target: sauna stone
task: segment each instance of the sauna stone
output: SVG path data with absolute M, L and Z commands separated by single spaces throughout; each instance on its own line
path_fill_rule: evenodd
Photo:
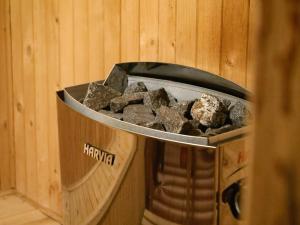
M 223 99 L 222 102 L 224 106 L 227 110 L 230 108 L 231 102 L 229 99 Z
M 115 118 L 116 119 L 122 120 L 123 118 L 123 114 L 121 113 L 115 113 L 111 111 L 105 110 L 100 110 L 99 112 L 111 117 Z
M 92 82 L 91 84 L 90 82 L 88 89 L 87 94 L 83 102 L 84 105 L 96 111 L 98 111 L 105 108 L 109 106 L 110 104 L 111 99 L 112 99 L 116 97 L 121 96 L 121 93 L 110 87 L 102 85 L 100 82 Z
M 159 88 L 161 89 L 150 91 L 148 91 L 145 95 L 144 99 L 144 103 L 145 105 L 150 107 L 151 109 L 155 110 L 161 107 L 162 106 L 168 106 L 169 104 L 169 100 L 168 95 L 164 88 Z
M 177 100 L 172 94 L 168 93 L 166 94 L 168 94 L 169 102 L 169 106 L 171 107 L 177 104 Z
M 124 94 L 130 94 L 138 92 L 147 92 L 147 88 L 144 83 L 145 82 L 136 82 L 131 84 L 125 89 Z
M 187 135 L 196 136 L 203 136 L 204 134 L 202 130 L 200 129 L 191 129 L 186 132 Z
M 194 102 L 192 101 L 181 101 L 176 103 L 175 103 L 171 108 L 177 111 L 182 115 L 184 116 L 188 116 L 190 113 L 191 108 Z
M 229 117 L 233 125 L 240 127 L 246 125 L 248 119 L 250 115 L 250 113 L 244 104 L 239 101 L 237 103 L 230 108 Z
M 133 123 L 139 125 L 146 125 L 146 124 L 154 121 L 155 120 L 155 116 L 153 113 L 151 108 L 147 106 L 139 104 L 132 104 L 134 105 L 129 105 L 124 108 L 123 111 L 123 120 L 127 122 Z
M 191 125 L 188 120 L 177 111 L 176 110 L 163 105 L 156 111 L 159 121 L 165 126 L 166 131 L 176 133 L 184 133 L 188 130 L 191 129 Z
M 135 104 L 142 103 L 144 98 L 145 93 L 143 92 L 135 92 L 137 93 L 125 94 L 123 96 L 117 97 L 112 99 L 110 103 L 110 107 L 111 111 L 115 112 L 119 112 L 123 110 L 124 107 L 130 104 Z
M 197 120 L 203 125 L 207 127 L 216 128 L 221 127 L 225 122 L 228 116 L 227 116 L 226 112 L 226 108 L 220 100 L 216 97 L 212 95 L 206 94 L 202 94 L 201 98 L 196 101 L 193 105 L 191 111 L 191 115 L 193 119 Z
M 140 124 L 143 126 L 154 129 L 158 130 L 165 131 L 163 124 L 156 119 L 155 120 L 155 121 L 148 122 L 144 124 Z
M 112 88 L 116 90 L 121 93 L 125 93 L 124 92 L 128 85 L 128 76 L 125 71 L 121 68 L 117 67 L 115 67 L 113 71 L 112 71 L 110 76 L 109 76 L 105 82 L 105 86 L 111 87 Z
M 212 136 L 223 133 L 230 131 L 236 128 L 236 127 L 230 124 L 227 124 L 219 128 L 214 129 L 210 128 L 208 128 L 205 132 L 205 136 Z

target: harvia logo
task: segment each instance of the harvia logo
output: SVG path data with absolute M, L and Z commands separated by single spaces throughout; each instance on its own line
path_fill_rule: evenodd
M 115 155 L 107 152 L 103 150 L 101 150 L 93 146 L 88 143 L 86 143 L 85 145 L 84 143 L 84 148 L 83 153 L 99 161 L 103 162 L 108 165 L 112 166 L 114 163 L 115 159 Z

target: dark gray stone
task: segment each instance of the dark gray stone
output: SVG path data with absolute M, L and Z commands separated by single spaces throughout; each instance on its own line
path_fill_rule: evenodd
M 99 112 L 111 117 L 121 120 L 123 119 L 123 114 L 121 113 L 116 113 L 106 110 L 100 110 Z
M 166 130 L 166 131 L 176 133 L 184 133 L 188 130 L 191 129 L 191 125 L 187 119 L 178 112 L 177 111 L 166 106 L 162 106 L 156 111 L 158 120 L 163 124 Z
M 136 93 L 128 94 L 118 97 L 115 98 L 111 100 L 110 105 L 110 109 L 114 112 L 118 112 L 122 111 L 124 107 L 130 104 L 135 104 L 142 103 L 145 93 L 143 92 L 138 92 Z
M 230 131 L 236 128 L 236 127 L 230 124 L 227 124 L 219 128 L 214 129 L 210 128 L 208 128 L 205 132 L 205 136 L 212 136 L 223 133 Z
M 233 125 L 239 127 L 244 126 L 247 124 L 247 120 L 248 120 L 250 116 L 250 112 L 249 111 L 244 104 L 238 101 L 237 103 L 230 108 L 229 117 Z
M 130 94 L 138 92 L 147 92 L 147 88 L 143 82 L 136 82 L 131 84 L 125 89 L 124 94 Z
M 141 125 L 146 127 L 158 130 L 165 131 L 165 130 L 162 123 L 156 120 L 155 121 L 149 122 L 142 124 Z
M 232 102 L 228 99 L 223 99 L 222 102 L 224 106 L 227 110 L 229 110 L 231 103 Z
M 189 130 L 185 133 L 185 134 L 193 136 L 202 136 L 205 134 L 201 131 L 203 130 L 197 129 L 191 129 Z
M 189 120 L 189 124 L 190 123 L 192 128 L 197 129 L 199 128 L 200 124 L 200 122 L 196 120 Z
M 86 96 L 83 102 L 83 104 L 92 109 L 96 111 L 98 111 L 105 108 L 109 106 L 111 99 L 112 99 L 121 95 L 121 93 L 109 87 L 103 85 L 99 82 L 93 82 L 89 84 L 89 85 Z
M 168 92 L 167 92 L 169 100 L 169 105 L 170 107 L 174 106 L 177 102 L 177 100 L 173 95 Z
M 145 95 L 144 99 L 144 103 L 147 107 L 148 106 L 154 110 L 158 109 L 161 105 L 168 106 L 169 104 L 169 100 L 168 95 L 164 88 L 161 88 L 161 89 L 150 91 L 148 91 Z
M 143 105 L 137 104 L 132 104 L 134 105 L 129 105 L 124 108 L 123 111 L 123 120 L 127 122 L 133 123 L 139 125 L 144 125 L 148 123 L 153 122 L 155 119 L 155 117 L 151 109 L 151 108 L 148 107 Z
M 207 127 L 218 128 L 216 127 L 220 127 L 225 124 L 226 119 L 228 116 L 226 113 L 226 109 L 222 102 L 216 97 L 212 95 L 206 94 L 202 94 L 201 98 L 194 103 L 191 110 L 191 115 L 193 119 L 197 120 L 203 125 Z
M 104 83 L 105 86 L 108 86 L 120 92 L 121 93 L 123 93 L 126 88 L 127 88 L 128 84 L 128 77 L 125 71 L 121 68 L 117 66 L 115 66 L 108 77 L 107 78 Z
M 191 108 L 194 102 L 192 101 L 181 101 L 176 103 L 175 103 L 171 108 L 177 111 L 182 115 L 184 116 L 188 116 L 190 113 Z

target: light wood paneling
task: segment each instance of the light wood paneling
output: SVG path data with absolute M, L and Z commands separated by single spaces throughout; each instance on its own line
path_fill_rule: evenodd
M 14 100 L 14 117 L 16 161 L 16 187 L 18 191 L 34 201 L 38 202 L 42 207 L 49 208 L 56 213 L 61 213 L 60 192 L 60 178 L 58 156 L 58 141 L 57 132 L 55 91 L 60 88 L 59 59 L 58 12 L 58 2 L 54 1 L 44 1 L 34 0 L 26 2 L 16 0 L 11 2 L 12 52 L 13 74 Z
M 121 40 L 120 38 L 121 44 L 121 50 L 120 48 L 121 56 L 121 61 L 132 61 L 138 61 L 139 59 L 139 19 L 140 12 L 139 11 L 139 0 L 122 0 L 121 3 Z
M 120 25 L 121 17 L 120 13 L 121 11 L 121 0 L 111 0 L 109 1 L 105 0 L 103 5 L 104 13 L 104 25 L 103 23 L 104 31 L 104 76 L 109 73 L 109 72 L 112 68 L 115 63 L 120 61 L 120 39 L 121 23 Z
M 197 49 L 197 67 L 210 72 L 217 74 L 219 74 L 220 61 L 221 39 L 221 33 L 222 11 L 222 0 L 211 0 L 213 1 L 199 0 L 197 7 Z
M 176 34 L 176 0 L 161 0 L 163 1 L 159 1 L 159 35 L 158 39 L 159 43 L 159 47 L 158 60 L 161 61 L 174 63 L 175 61 L 175 56 Z
M 249 1 L 241 1 L 223 0 L 222 17 L 222 33 L 221 44 L 221 55 L 220 74 L 227 79 L 231 80 L 242 86 L 246 86 L 247 49 L 248 25 Z
M 1 0 L 0 3 L 0 97 L 0 163 L 0 192 L 8 190 L 15 187 L 15 162 L 14 158 L 13 137 L 13 115 L 12 111 L 13 103 L 12 81 L 11 76 L 11 44 L 10 46 L 11 39 L 10 34 L 9 1 L 5 0 Z
M 0 225 L 55 225 L 59 225 L 59 223 L 51 219 L 34 207 L 30 204 L 24 199 L 18 196 L 11 194 L 10 195 L 2 196 L 0 198 Z
M 210 1 L 156 0 L 152 1 L 144 0 L 45 0 L 0 0 L 1 4 L 5 4 L 6 14 L 1 13 L 1 18 L 7 16 L 10 2 L 10 20 L 6 20 L 6 28 L 11 27 L 11 43 L 10 32 L 1 32 L 1 48 L 12 49 L 12 57 L 6 52 L 1 50 L 0 62 L 9 65 L 11 60 L 14 75 L 9 76 L 11 67 L 1 67 L 1 92 L 3 96 L 0 100 L 0 104 L 7 109 L 0 112 L 1 117 L 0 142 L 5 146 L 15 146 L 16 174 L 16 186 L 18 191 L 30 197 L 35 201 L 57 213 L 61 213 L 60 170 L 59 166 L 55 91 L 63 87 L 104 78 L 115 63 L 122 61 L 132 61 L 141 60 L 173 62 L 194 66 L 219 74 L 240 84 L 252 87 L 253 72 L 252 67 L 255 52 L 252 51 L 255 39 L 248 39 L 248 34 L 252 36 L 256 23 L 256 0 L 246 1 L 214 0 Z M 14 157 L 13 150 L 1 155 L 0 161 Z M 14 183 L 13 167 L 8 179 L 6 170 L 1 171 L 6 180 L 12 179 L 10 183 Z M 14 165 L 13 159 L 0 165 L 9 169 L 7 162 L 11 162 L 9 166 Z M 6 86 L 2 81 L 14 84 Z M 6 107 L 13 104 L 13 108 Z
M 140 60 L 145 61 L 157 61 L 158 53 L 158 20 L 159 22 L 158 15 L 158 0 L 149 1 L 147 0 L 140 0 L 140 16 L 141 14 L 140 21 Z
M 196 60 L 196 39 L 197 31 L 196 27 L 197 17 L 197 0 L 191 0 L 187 5 L 185 0 L 177 0 L 176 17 L 176 63 L 191 66 L 195 66 Z

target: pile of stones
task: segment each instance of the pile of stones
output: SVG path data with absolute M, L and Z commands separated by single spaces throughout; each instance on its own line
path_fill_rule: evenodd
M 174 133 L 206 137 L 226 132 L 240 127 L 245 126 L 250 114 L 245 105 L 241 101 L 234 104 L 229 100 L 225 99 L 221 99 L 213 95 L 204 93 L 200 98 L 190 101 L 178 101 L 169 93 L 163 87 L 156 90 L 148 90 L 146 86 L 143 82 L 138 82 L 127 85 L 127 77 L 120 78 L 123 80 L 117 80 L 104 85 L 99 82 L 90 83 L 85 97 L 83 101 L 84 105 L 94 110 L 120 120 L 150 128 Z

